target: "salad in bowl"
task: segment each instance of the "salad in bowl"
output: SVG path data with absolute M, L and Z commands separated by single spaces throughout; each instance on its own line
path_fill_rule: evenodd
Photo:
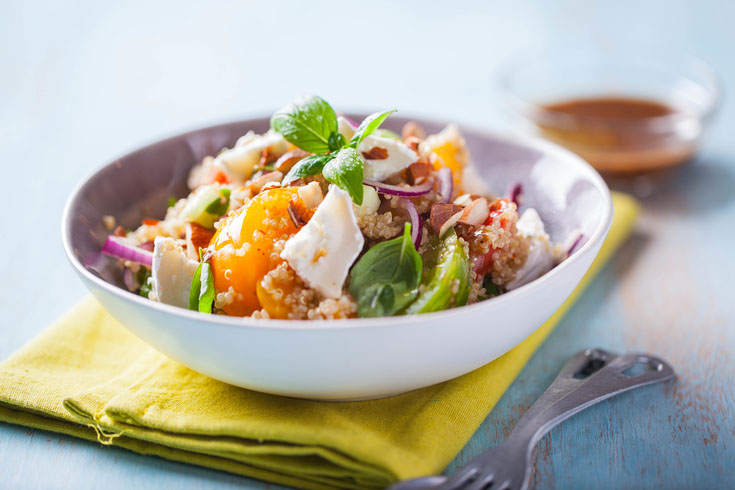
M 118 259 L 127 289 L 154 301 L 210 314 L 288 320 L 311 320 L 408 315 L 440 311 L 482 301 L 517 288 L 545 274 L 567 257 L 582 236 L 572 232 L 565 243 L 552 243 L 538 212 L 528 206 L 519 215 L 518 206 L 523 197 L 521 185 L 512 186 L 505 195 L 495 195 L 489 191 L 473 165 L 464 139 L 454 124 L 428 136 L 418 123 L 406 122 L 400 134 L 379 127 L 394 111 L 374 113 L 358 123 L 337 114 L 327 102 L 316 96 L 301 97 L 272 115 L 270 129 L 261 135 L 249 130 L 231 147 L 206 157 L 191 170 L 188 179 L 189 195 L 178 199 L 171 195 L 164 220 L 145 218 L 137 229 L 123 229 L 113 215 L 102 218 L 110 233 L 101 249 L 105 260 Z

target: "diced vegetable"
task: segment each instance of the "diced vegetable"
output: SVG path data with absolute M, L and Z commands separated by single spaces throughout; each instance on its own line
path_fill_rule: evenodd
M 150 252 L 141 248 L 128 244 L 123 237 L 112 236 L 108 236 L 104 245 L 101 251 L 103 254 L 138 263 L 150 268 L 152 266 L 153 258 L 153 254 Z
M 441 241 L 433 236 L 433 242 L 424 258 L 426 265 L 421 283 L 425 286 L 424 290 L 405 312 L 410 314 L 431 312 L 444 310 L 450 307 L 466 305 L 469 294 L 469 259 L 462 242 L 452 229 Z
M 226 212 L 229 205 L 230 190 L 216 185 L 208 185 L 201 187 L 191 195 L 181 213 L 180 217 L 185 221 L 195 222 L 207 228 L 213 228 L 215 222 Z

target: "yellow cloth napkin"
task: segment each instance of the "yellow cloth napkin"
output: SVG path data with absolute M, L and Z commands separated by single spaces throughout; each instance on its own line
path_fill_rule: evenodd
M 632 198 L 616 193 L 613 198 L 615 214 L 611 231 L 595 263 L 570 298 L 542 327 L 511 351 L 487 365 L 454 380 L 387 399 L 358 402 L 317 402 L 267 395 L 227 385 L 190 370 L 151 349 L 118 324 L 94 299 L 88 298 L 0 366 L 0 420 L 112 444 L 142 453 L 214 468 L 296 487 L 312 489 L 383 487 L 399 479 L 441 472 L 462 448 L 534 352 L 629 232 L 637 214 L 637 205 Z

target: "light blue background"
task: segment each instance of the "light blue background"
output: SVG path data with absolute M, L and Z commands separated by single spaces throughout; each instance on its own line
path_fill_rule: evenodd
M 388 2 L 268 2 L 262 1 L 154 2 L 0 2 L 0 247 L 1 292 L 0 359 L 8 356 L 86 293 L 64 258 L 59 237 L 62 206 L 75 183 L 92 170 L 135 147 L 187 129 L 268 113 L 301 93 L 319 93 L 340 110 L 395 107 L 403 114 L 425 115 L 496 129 L 507 127 L 492 92 L 492 72 L 502 58 L 520 48 L 553 42 L 600 46 L 638 40 L 695 52 L 710 62 L 721 75 L 726 92 L 735 89 L 735 2 L 676 1 Z M 727 98 L 699 161 L 675 174 L 653 181 L 637 235 L 617 256 L 533 359 L 461 455 L 458 464 L 503 439 L 524 409 L 543 391 L 566 358 L 581 347 L 652 350 L 671 360 L 682 376 L 676 388 L 657 387 L 622 397 L 583 413 L 554 431 L 540 444 L 534 481 L 541 488 L 657 488 L 731 488 L 735 477 L 735 348 L 733 291 L 735 220 L 735 110 Z M 263 485 L 259 482 L 23 428 L 0 424 L 0 487 L 15 488 L 216 488 Z

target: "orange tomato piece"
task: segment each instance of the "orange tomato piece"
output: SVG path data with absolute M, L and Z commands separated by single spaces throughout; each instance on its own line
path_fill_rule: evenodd
M 461 181 L 463 166 L 460 159 L 461 157 L 460 149 L 456 148 L 450 141 L 432 149 L 438 158 L 434 160 L 433 165 L 435 170 L 439 170 L 443 167 L 449 168 L 452 172 L 455 189 L 459 189 L 461 186 Z
M 286 239 L 297 232 L 296 227 L 289 216 L 288 207 L 291 200 L 300 200 L 297 188 L 277 188 L 260 193 L 242 207 L 229 216 L 213 237 L 209 247 L 215 288 L 218 292 L 227 291 L 233 287 L 235 300 L 222 308 L 228 315 L 239 316 L 249 315 L 262 306 L 257 291 L 258 285 L 265 275 L 283 261 L 278 256 L 271 257 L 275 242 L 280 239 Z
M 285 304 L 282 298 L 275 297 L 271 291 L 262 286 L 262 281 L 258 281 L 256 288 L 257 297 L 262 308 L 266 310 L 271 318 L 278 319 L 288 319 L 291 311 L 290 307 Z M 292 288 L 280 287 L 281 291 L 283 291 L 283 296 L 285 296 L 292 292 Z

